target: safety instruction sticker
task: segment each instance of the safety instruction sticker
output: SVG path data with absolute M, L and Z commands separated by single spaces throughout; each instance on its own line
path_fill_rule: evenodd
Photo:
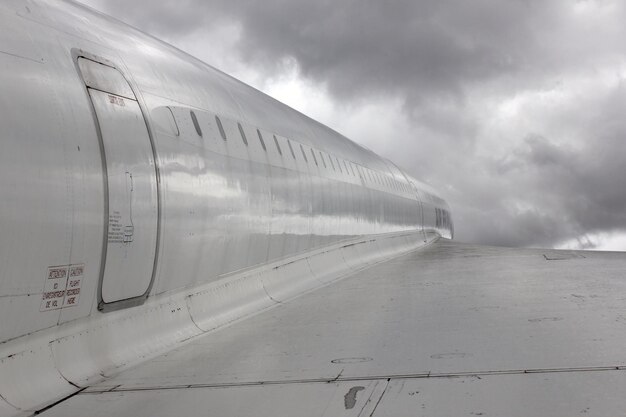
M 85 264 L 72 264 L 74 265 L 54 266 L 48 268 L 44 290 L 40 307 L 40 311 L 48 311 L 78 305 L 82 281 L 84 274 Z

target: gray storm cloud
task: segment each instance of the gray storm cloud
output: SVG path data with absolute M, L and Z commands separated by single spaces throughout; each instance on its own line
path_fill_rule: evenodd
M 346 117 L 365 103 L 382 113 L 395 110 L 406 123 L 386 126 L 387 135 L 380 137 L 381 128 L 368 130 L 367 121 L 350 137 L 373 148 L 437 187 L 453 205 L 458 239 L 482 243 L 517 246 L 552 246 L 567 239 L 581 239 L 585 246 L 594 246 L 585 236 L 626 229 L 626 195 L 623 184 L 626 173 L 626 123 L 623 114 L 626 102 L 625 8 L 620 1 L 458 0 L 362 1 L 346 0 L 182 1 L 170 2 L 95 0 L 89 2 L 102 10 L 185 49 L 184 42 L 195 35 L 211 33 L 212 27 L 231 26 L 237 35 L 226 51 L 262 77 L 270 78 L 287 71 L 286 63 L 296 64 L 300 76 L 323 88 Z M 224 38 L 195 39 L 196 44 L 206 44 L 205 60 L 212 64 L 211 53 Z M 393 101 L 401 105 L 390 108 L 386 104 Z

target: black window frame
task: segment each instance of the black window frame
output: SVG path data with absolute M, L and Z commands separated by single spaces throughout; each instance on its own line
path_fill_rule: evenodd
M 262 135 L 261 131 L 258 128 L 256 129 L 259 140 L 264 151 L 267 152 L 267 149 L 263 138 Z
M 246 137 L 244 129 L 241 123 L 239 122 L 237 122 L 238 127 L 242 140 L 246 147 L 248 144 L 247 137 Z
M 308 164 L 308 159 L 305 152 L 304 148 L 302 144 L 300 144 L 300 148 L 304 159 L 307 164 Z
M 281 149 L 277 138 L 276 135 L 273 135 L 274 142 L 278 152 L 281 157 L 283 156 L 282 150 Z
M 224 141 L 227 141 L 227 136 L 220 118 L 218 117 L 220 116 L 215 115 L 216 124 L 217 124 L 220 135 Z
M 195 129 L 198 136 L 203 137 L 203 133 L 199 123 L 196 115 L 194 111 L 192 110 L 190 110 L 190 116 Z

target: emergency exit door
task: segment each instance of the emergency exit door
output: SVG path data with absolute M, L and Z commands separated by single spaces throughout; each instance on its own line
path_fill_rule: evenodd
M 105 203 L 108 212 L 106 228 L 106 248 L 103 262 L 104 266 L 100 286 L 101 307 L 125 300 L 140 299 L 147 295 L 152 280 L 157 241 L 158 219 L 158 203 L 156 169 L 152 147 L 145 120 L 135 96 L 127 81 L 117 69 L 85 58 L 79 58 L 78 63 L 95 111 L 101 138 L 107 187 Z

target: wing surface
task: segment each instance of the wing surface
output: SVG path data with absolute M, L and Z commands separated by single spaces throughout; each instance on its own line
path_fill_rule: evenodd
M 441 240 L 431 246 L 371 268 L 231 326 L 198 338 L 186 345 L 85 390 L 42 413 L 45 417 L 70 416 L 101 417 L 216 416 L 520 416 L 623 415 L 626 403 L 623 389 L 626 385 L 626 254 L 484 247 Z

